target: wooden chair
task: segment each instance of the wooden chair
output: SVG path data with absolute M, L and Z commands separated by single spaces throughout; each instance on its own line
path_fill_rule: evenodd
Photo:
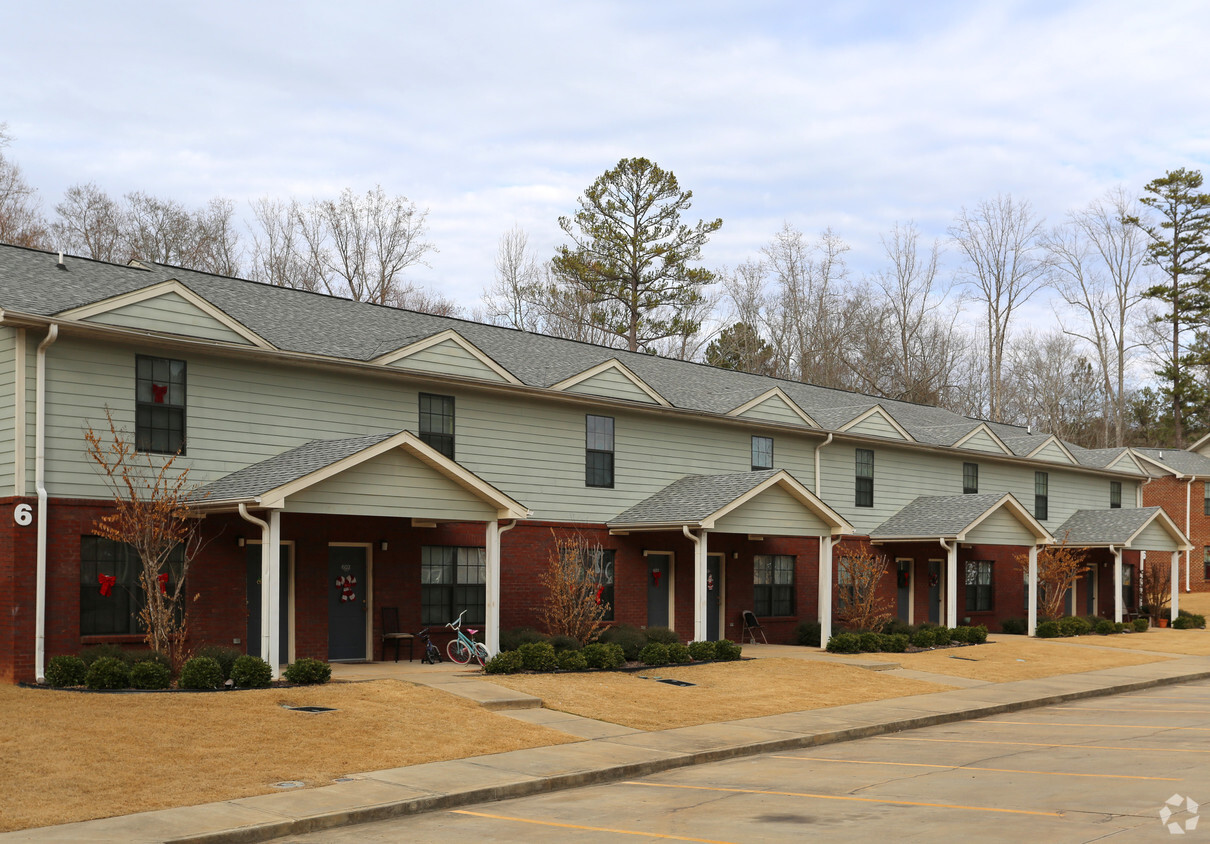
M 749 637 L 752 644 L 756 644 L 755 635 L 758 632 L 766 645 L 768 643 L 762 627 L 753 611 L 743 611 L 743 635 Z
M 407 640 L 409 647 L 409 661 L 413 661 L 414 634 L 401 632 L 399 623 L 398 608 L 385 606 L 382 610 L 382 632 L 383 654 L 384 661 L 386 654 L 386 644 L 393 641 L 395 662 L 399 662 L 399 648 L 401 640 Z

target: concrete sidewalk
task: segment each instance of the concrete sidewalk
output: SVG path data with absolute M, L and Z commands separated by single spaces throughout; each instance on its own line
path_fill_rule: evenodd
M 645 732 L 538 708 L 510 709 L 505 713 L 581 736 L 582 742 L 363 773 L 327 786 L 3 834 L 0 842 L 252 842 L 353 824 L 642 776 L 684 766 L 761 753 L 798 749 L 1094 697 L 1210 678 L 1210 657 L 1198 656 L 1043 679 L 984 685 L 945 692 L 653 732 Z M 451 670 L 424 674 L 430 684 L 467 696 L 478 694 L 490 699 L 498 693 L 474 687 L 493 685 L 474 676 Z

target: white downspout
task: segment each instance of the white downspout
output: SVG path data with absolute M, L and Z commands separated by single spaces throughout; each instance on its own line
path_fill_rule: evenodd
M 36 489 L 38 501 L 37 513 L 35 626 L 35 679 L 41 684 L 45 678 L 46 579 L 48 495 L 45 484 L 45 380 L 45 357 L 47 348 L 56 341 L 59 329 L 58 324 L 51 324 L 47 334 L 37 348 L 36 360 L 35 439 L 35 463 Z M 21 449 L 25 444 L 18 444 Z
M 273 542 L 272 530 L 269 523 L 249 513 L 245 504 L 241 502 L 238 506 L 239 515 L 248 522 L 261 528 L 262 535 L 261 550 L 261 624 L 260 637 L 261 641 L 260 652 L 263 658 L 272 668 L 274 679 L 280 675 L 275 653 L 271 653 L 271 638 L 274 627 L 269 605 L 276 593 L 274 583 L 276 579 L 271 577 L 270 559 Z
M 821 462 L 820 453 L 822 449 L 832 443 L 834 434 L 829 432 L 825 440 L 815 447 L 814 452 L 814 479 L 815 487 L 813 491 L 816 496 L 822 499 L 821 484 Z
M 698 537 L 691 532 L 687 525 L 682 524 L 683 534 L 695 544 L 694 587 L 694 641 L 706 641 L 708 633 L 708 625 L 706 616 L 708 607 L 707 580 L 708 567 L 706 554 L 705 529 L 702 529 L 702 536 Z

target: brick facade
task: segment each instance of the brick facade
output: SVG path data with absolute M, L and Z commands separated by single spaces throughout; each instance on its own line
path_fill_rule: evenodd
M 1143 486 L 1143 506 L 1160 506 L 1191 542 L 1193 549 L 1188 555 L 1182 554 L 1181 571 L 1181 589 L 1185 588 L 1187 568 L 1190 591 L 1210 591 L 1210 580 L 1207 576 L 1205 560 L 1206 548 L 1210 546 L 1210 515 L 1205 514 L 1206 481 L 1196 480 L 1190 482 L 1170 476 L 1156 477 Z M 1186 532 L 1186 520 L 1188 516 L 1188 528 Z

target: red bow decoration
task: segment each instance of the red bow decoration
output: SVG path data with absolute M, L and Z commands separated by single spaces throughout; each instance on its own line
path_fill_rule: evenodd
M 99 574 L 98 577 L 100 595 L 106 597 L 110 596 L 113 587 L 116 583 L 116 576 L 112 575 Z
M 598 587 L 595 600 L 597 605 L 600 605 L 602 602 L 602 597 L 604 590 L 604 586 L 602 585 Z
M 162 595 L 166 595 L 166 589 L 169 578 L 169 574 L 167 572 L 156 575 L 159 586 Z
M 153 395 L 153 399 L 154 403 L 163 403 L 169 388 L 169 385 L 159 385 L 153 383 L 151 387 Z
M 657 569 L 652 571 L 653 585 L 654 587 L 658 588 L 661 575 L 661 570 Z

